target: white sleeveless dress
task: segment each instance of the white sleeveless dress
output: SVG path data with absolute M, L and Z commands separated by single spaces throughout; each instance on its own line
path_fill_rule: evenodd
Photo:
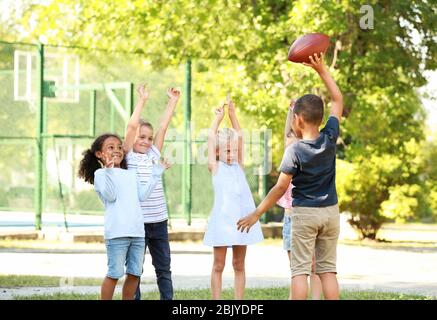
M 208 221 L 207 228 L 204 237 L 204 244 L 210 246 L 222 246 L 245 245 L 254 244 L 260 242 L 264 239 L 259 221 L 251 227 L 248 233 L 237 230 L 237 221 L 241 218 L 251 213 L 256 209 L 250 188 L 246 180 L 245 174 L 238 163 L 227 164 L 219 160 L 216 174 L 212 174 L 212 180 L 214 192 L 214 203 L 212 211 Z

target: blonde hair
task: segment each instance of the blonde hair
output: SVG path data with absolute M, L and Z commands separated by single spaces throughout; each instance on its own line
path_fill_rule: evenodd
M 238 140 L 238 134 L 236 130 L 232 128 L 222 128 L 218 130 L 216 137 L 216 148 L 219 148 L 225 146 L 230 142 L 234 142 Z

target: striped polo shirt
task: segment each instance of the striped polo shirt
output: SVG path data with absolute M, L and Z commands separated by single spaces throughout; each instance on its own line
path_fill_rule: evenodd
M 142 210 L 144 224 L 145 223 L 155 223 L 164 221 L 168 219 L 167 206 L 162 181 L 162 177 L 161 175 L 155 188 L 149 198 L 144 202 L 139 202 Z M 128 170 L 136 170 L 138 176 L 141 184 L 146 184 L 152 172 L 153 164 L 159 162 L 161 155 L 159 150 L 153 145 L 145 154 L 133 152 L 132 150 L 127 153 L 126 158 Z

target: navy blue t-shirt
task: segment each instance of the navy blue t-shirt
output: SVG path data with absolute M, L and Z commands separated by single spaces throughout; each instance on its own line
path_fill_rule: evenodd
M 301 139 L 297 142 L 292 144 L 286 148 L 280 167 L 280 171 L 284 173 L 293 175 L 292 182 L 293 186 L 292 191 L 292 207 L 324 207 L 334 205 L 338 203 L 335 181 L 336 163 L 336 143 L 339 133 L 339 122 L 336 117 L 330 116 L 325 126 L 320 132 L 320 136 L 314 140 L 307 140 Z

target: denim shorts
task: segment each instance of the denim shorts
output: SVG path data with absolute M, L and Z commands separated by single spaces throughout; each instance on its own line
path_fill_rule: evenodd
M 135 276 L 141 276 L 143 266 L 145 250 L 145 241 L 143 237 L 119 237 L 121 238 L 106 239 L 105 243 L 107 251 L 108 269 L 107 277 L 113 279 L 118 279 L 124 276 L 125 273 Z
M 291 217 L 288 215 L 284 215 L 283 226 L 282 232 L 283 240 L 283 249 L 289 251 L 291 250 Z

